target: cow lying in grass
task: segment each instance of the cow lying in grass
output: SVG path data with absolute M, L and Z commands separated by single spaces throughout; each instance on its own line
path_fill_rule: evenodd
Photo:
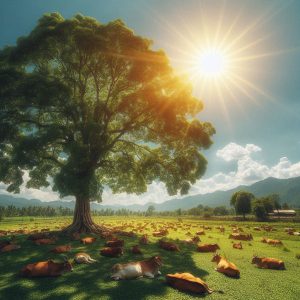
M 0 249 L 1 249 L 6 246 L 11 244 L 11 241 L 5 240 L 1 240 L 0 243 Z
M 252 260 L 252 264 L 256 264 L 258 268 L 271 269 L 281 270 L 285 270 L 285 265 L 283 261 L 274 258 L 270 258 L 254 256 Z
M 50 251 L 57 254 L 63 253 L 70 252 L 72 248 L 71 247 L 70 245 L 61 245 L 63 246 L 58 246 L 54 248 L 51 250 Z
M 229 235 L 229 238 L 232 239 L 237 240 L 241 240 L 248 241 L 253 240 L 253 238 L 252 234 L 245 234 L 237 233 L 233 233 Z
M 50 237 L 49 233 L 45 233 L 46 232 L 42 233 L 38 233 L 32 234 L 28 236 L 27 240 L 31 240 L 33 241 L 41 239 L 46 239 Z
M 198 245 L 197 250 L 199 252 L 215 252 L 219 249 L 221 248 L 217 245 L 219 244 L 201 244 L 203 245 Z
M 139 245 L 134 245 L 131 250 L 132 253 L 135 254 L 142 254 L 142 252 L 140 248 L 139 249 Z
M 86 253 L 77 253 L 74 258 L 74 261 L 79 264 L 90 264 L 96 262 L 97 262 L 97 261 L 93 259 Z
M 170 251 L 180 251 L 179 247 L 174 243 L 168 242 L 161 240 L 159 240 L 159 247 L 165 250 Z
M 50 238 L 43 238 L 45 239 L 40 239 L 34 240 L 34 243 L 37 245 L 52 245 L 56 243 L 56 239 L 54 238 L 48 239 Z
M 226 275 L 227 276 L 237 278 L 241 277 L 240 276 L 240 272 L 236 266 L 236 265 L 230 262 L 226 259 L 222 257 L 218 254 L 215 254 L 212 259 L 212 262 L 216 262 L 217 264 L 217 266 L 216 271 L 217 271 Z
M 74 270 L 73 269 L 72 264 L 65 258 L 63 263 L 56 263 L 51 260 L 34 263 L 26 265 L 25 267 L 21 269 L 20 274 L 21 276 L 26 277 L 56 277 L 61 275 L 65 272 L 69 272 Z
M 86 244 L 91 244 L 95 242 L 96 240 L 96 238 L 94 237 L 85 237 L 87 238 L 82 238 L 81 241 L 81 243 L 85 245 Z
M 174 274 L 167 274 L 166 277 L 166 282 L 171 286 L 181 291 L 189 292 L 194 293 L 201 294 L 208 293 L 212 293 L 212 291 L 205 282 L 201 279 L 192 275 L 193 274 L 187 273 L 176 273 Z
M 273 239 L 262 238 L 261 241 L 261 242 L 266 243 L 270 245 L 275 245 L 273 246 L 279 245 L 283 245 L 282 241 Z
M 155 256 L 147 260 L 135 262 L 131 262 L 126 264 L 115 264 L 112 268 L 112 273 L 111 277 L 113 280 L 130 279 L 134 279 L 145 276 L 149 278 L 153 278 L 157 275 L 161 274 L 159 270 L 159 269 L 162 265 L 162 261 L 160 257 L 159 256 Z
M 139 243 L 142 245 L 147 245 L 149 242 L 148 237 L 146 234 L 144 235 L 140 238 Z
M 0 249 L 1 254 L 2 253 L 9 252 L 20 249 L 21 247 L 20 245 L 12 244 L 8 244 L 4 246 Z
M 164 228 L 164 230 L 153 232 L 153 236 L 156 237 L 162 237 L 167 235 L 168 234 L 168 230 L 165 230 Z
M 196 235 L 205 235 L 205 233 L 202 229 L 201 231 L 196 232 Z
M 120 240 L 116 239 L 116 240 L 107 241 L 105 245 L 105 246 L 110 247 L 123 247 L 124 245 L 124 240 Z
M 233 243 L 233 248 L 237 249 L 241 249 L 239 250 L 243 249 L 242 244 L 241 242 L 237 243 Z
M 112 257 L 118 257 L 122 255 L 123 255 L 123 248 L 121 247 L 106 247 L 100 250 L 100 254 L 103 256 Z

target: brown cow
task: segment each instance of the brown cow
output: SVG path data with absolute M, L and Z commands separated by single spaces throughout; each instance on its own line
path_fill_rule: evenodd
M 56 277 L 62 275 L 62 273 L 67 272 L 73 271 L 73 268 L 70 262 L 66 259 L 63 263 L 56 263 L 51 260 L 45 261 L 29 264 L 26 266 L 20 271 L 20 275 L 24 277 Z
M 149 242 L 147 235 L 146 234 L 144 235 L 140 238 L 139 243 L 143 245 L 147 245 Z
M 243 249 L 242 244 L 241 242 L 237 243 L 233 243 L 233 248 L 238 249 Z
M 62 253 L 68 252 L 71 251 L 71 245 L 61 245 L 63 246 L 58 246 L 54 248 L 51 250 L 50 251 L 57 254 Z
M 205 235 L 205 233 L 202 229 L 201 231 L 196 232 L 196 235 Z
M 179 247 L 174 243 L 168 242 L 162 241 L 164 240 L 159 240 L 159 247 L 165 250 L 170 251 L 180 251 Z
M 166 282 L 171 286 L 181 291 L 196 293 L 201 294 L 208 292 L 209 294 L 213 292 L 203 280 L 197 277 L 196 277 L 189 273 L 177 273 L 173 274 L 167 274 L 166 277 Z
M 237 233 L 234 233 L 230 234 L 229 238 L 231 239 L 240 240 L 245 240 L 243 241 L 247 240 L 248 241 L 253 240 L 253 238 L 252 234 L 245 234 Z
M 2 253 L 9 252 L 22 248 L 21 247 L 20 245 L 13 244 L 9 244 L 4 246 L 0 249 L 1 254 Z
M 27 240 L 31 240 L 35 241 L 36 240 L 49 238 L 49 233 L 45 233 L 45 232 L 43 233 L 38 233 L 32 234 L 28 236 Z
M 133 246 L 131 250 L 133 254 L 142 254 L 142 252 L 138 245 L 134 245 L 136 246 Z
M 0 249 L 1 249 L 6 246 L 11 244 L 11 242 L 7 240 L 4 240 L 0 241 Z
M 97 238 L 93 237 L 85 237 L 87 238 L 82 238 L 81 241 L 82 244 L 91 244 L 95 242 Z
M 156 237 L 162 237 L 167 235 L 168 234 L 168 230 L 163 230 L 159 231 L 153 232 L 153 236 Z
M 105 231 L 101 233 L 100 236 L 105 239 L 110 239 L 111 241 L 114 237 L 115 239 L 115 237 L 111 231 Z
M 159 269 L 162 265 L 162 261 L 160 257 L 159 256 L 155 256 L 147 260 L 135 262 L 131 262 L 126 264 L 117 264 L 112 267 L 112 274 L 111 278 L 115 280 L 126 279 L 134 279 L 140 277 L 145 276 L 149 278 L 153 278 L 157 275 L 161 274 L 159 270 Z
M 258 266 L 256 267 L 267 269 L 285 270 L 285 265 L 283 261 L 278 259 L 261 257 L 261 258 L 257 256 L 254 256 L 252 260 L 252 264 L 256 264 Z
M 266 243 L 270 245 L 275 245 L 273 246 L 279 245 L 283 245 L 282 241 L 273 239 L 262 238 L 261 241 L 261 242 Z
M 100 254 L 103 256 L 112 257 L 118 257 L 122 255 L 123 255 L 123 248 L 119 247 L 106 247 L 100 250 Z
M 124 240 L 120 240 L 116 239 L 118 240 L 114 240 L 108 241 L 106 242 L 105 246 L 110 247 L 123 247 L 124 245 Z
M 199 252 L 215 252 L 219 249 L 221 248 L 217 245 L 219 244 L 201 244 L 203 245 L 198 245 L 197 250 Z
M 216 262 L 217 264 L 217 266 L 216 271 L 217 271 L 226 275 L 227 276 L 237 278 L 241 277 L 240 276 L 240 272 L 236 266 L 236 265 L 230 262 L 226 259 L 222 257 L 218 254 L 215 254 L 212 259 L 212 262 Z
M 56 239 L 52 238 L 53 239 L 48 239 L 49 238 L 45 239 L 38 239 L 33 242 L 37 245 L 51 245 L 56 243 Z

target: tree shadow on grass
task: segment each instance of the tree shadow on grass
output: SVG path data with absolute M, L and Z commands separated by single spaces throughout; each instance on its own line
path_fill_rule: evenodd
M 97 259 L 97 263 L 89 265 L 74 265 L 74 272 L 66 273 L 59 277 L 55 278 L 44 278 L 26 279 L 18 276 L 19 270 L 26 264 L 47 259 L 50 257 L 56 260 L 60 260 L 62 256 L 53 254 L 49 250 L 56 246 L 36 246 L 24 236 L 18 239 L 22 247 L 19 251 L 1 255 L 0 264 L 1 271 L 0 288 L 0 299 L 74 299 L 102 299 L 102 298 L 114 300 L 125 299 L 145 299 L 150 296 L 156 296 L 163 297 L 170 292 L 168 285 L 165 282 L 165 275 L 169 273 L 184 272 L 189 272 L 196 276 L 204 279 L 209 274 L 207 271 L 197 267 L 192 257 L 195 252 L 195 247 L 191 246 L 180 245 L 181 252 L 170 252 L 159 248 L 157 242 L 150 243 L 149 245 L 141 246 L 144 255 L 133 255 L 130 250 L 132 246 L 138 244 L 139 237 L 131 238 L 125 236 L 125 252 L 123 256 L 119 258 L 109 258 L 100 256 L 99 251 L 104 245 L 105 241 L 99 238 L 96 243 L 89 245 L 82 245 L 77 241 L 70 241 L 74 251 L 68 256 L 73 257 L 75 252 L 84 251 L 90 254 L 92 258 Z M 116 263 L 125 263 L 149 258 L 155 255 L 162 256 L 163 264 L 161 271 L 163 275 L 153 279 L 143 278 L 135 280 L 126 280 L 115 282 L 110 279 L 110 271 L 112 266 Z M 60 239 L 56 245 L 70 242 Z M 179 243 L 175 239 L 174 242 Z

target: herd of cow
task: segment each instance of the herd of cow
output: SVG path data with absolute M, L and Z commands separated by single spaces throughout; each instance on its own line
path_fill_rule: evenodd
M 152 237 L 160 238 L 157 242 L 158 247 L 167 251 L 180 252 L 179 242 L 185 245 L 193 245 L 198 252 L 212 252 L 213 256 L 211 261 L 218 265 L 215 270 L 229 277 L 240 278 L 240 271 L 236 265 L 217 253 L 220 248 L 218 244 L 214 243 L 208 244 L 199 244 L 201 235 L 205 235 L 207 230 L 212 230 L 212 227 L 203 225 L 193 236 L 190 231 L 192 230 L 192 225 L 184 224 L 179 220 L 177 223 L 158 223 L 146 222 L 137 224 L 136 226 L 130 223 L 124 223 L 116 227 L 111 226 L 109 230 L 104 232 L 99 236 L 93 236 L 83 237 L 78 233 L 72 235 L 71 240 L 80 242 L 85 245 L 93 244 L 100 238 L 105 239 L 105 247 L 100 250 L 99 254 L 106 257 L 119 257 L 123 255 L 125 243 L 121 236 L 136 238 L 138 233 L 142 234 L 137 243 L 130 250 L 133 255 L 143 254 L 141 247 L 150 244 L 149 237 L 144 231 L 152 231 Z M 114 265 L 111 270 L 111 279 L 115 280 L 130 279 L 134 279 L 145 276 L 151 278 L 161 274 L 160 269 L 163 263 L 161 256 L 154 256 L 146 260 L 136 261 L 123 264 L 119 263 Z M 47 245 L 55 245 L 59 241 L 58 236 L 55 232 L 51 232 L 46 229 L 40 232 L 30 232 L 23 230 L 12 232 L 0 231 L 0 236 L 4 236 L 10 234 L 10 239 L 0 239 L 0 252 L 4 253 L 20 249 L 22 246 L 16 243 L 16 234 L 24 233 L 29 234 L 27 240 L 38 246 Z M 20 270 L 20 275 L 24 277 L 54 277 L 62 275 L 65 272 L 73 271 L 72 264 L 65 255 L 62 263 L 55 262 L 52 260 L 46 260 L 28 264 Z M 213 292 L 203 280 L 189 273 L 166 274 L 166 282 L 170 285 L 179 290 L 197 293 Z M 252 234 L 243 233 L 243 229 L 233 224 L 231 230 L 229 237 L 232 241 L 232 248 L 243 250 L 242 241 L 247 241 L 249 245 L 253 238 Z M 260 268 L 282 270 L 286 269 L 283 261 L 278 259 L 266 257 L 260 257 L 254 256 L 251 263 L 256 265 Z M 190 237 L 176 243 L 167 241 L 166 237 L 172 230 L 176 231 L 180 228 L 186 231 L 185 234 Z M 97 262 L 97 260 L 91 258 L 89 254 L 82 252 L 77 252 L 74 257 L 74 262 L 88 264 Z M 58 245 L 50 250 L 52 253 L 61 254 L 70 252 L 72 249 L 71 245 Z M 262 237 L 261 242 L 275 246 L 282 245 L 281 241 Z M 263 230 L 267 232 L 276 230 L 270 226 L 253 227 L 254 230 L 259 231 Z M 298 235 L 298 232 L 293 228 L 286 228 L 285 231 L 289 234 Z M 225 230 L 224 226 L 218 226 L 215 228 L 225 235 Z

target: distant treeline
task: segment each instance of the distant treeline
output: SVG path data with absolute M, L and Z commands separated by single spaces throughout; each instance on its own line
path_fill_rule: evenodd
M 27 216 L 40 216 L 44 217 L 63 216 L 69 216 L 73 215 L 73 209 L 61 207 L 55 208 L 49 206 L 43 207 L 39 206 L 35 206 L 21 207 L 21 208 L 11 205 L 6 207 L 0 206 L 0 219 L 4 217 L 8 217 Z
M 185 210 L 181 209 L 178 209 L 174 211 L 156 211 L 154 206 L 150 205 L 146 211 L 131 211 L 131 210 L 122 208 L 117 210 L 109 209 L 93 210 L 91 215 L 98 216 L 163 216 L 181 216 L 183 215 L 208 217 L 213 216 L 224 216 L 228 215 L 233 214 L 234 210 L 232 209 L 228 209 L 224 206 L 220 206 L 213 208 L 206 206 L 199 205 L 193 208 Z M 33 216 L 38 217 L 38 216 L 43 217 L 66 216 L 73 216 L 73 209 L 61 207 L 55 208 L 48 206 L 44 207 L 38 206 L 32 206 L 24 207 L 20 208 L 12 205 L 6 207 L 0 206 L 0 220 L 6 217 Z

